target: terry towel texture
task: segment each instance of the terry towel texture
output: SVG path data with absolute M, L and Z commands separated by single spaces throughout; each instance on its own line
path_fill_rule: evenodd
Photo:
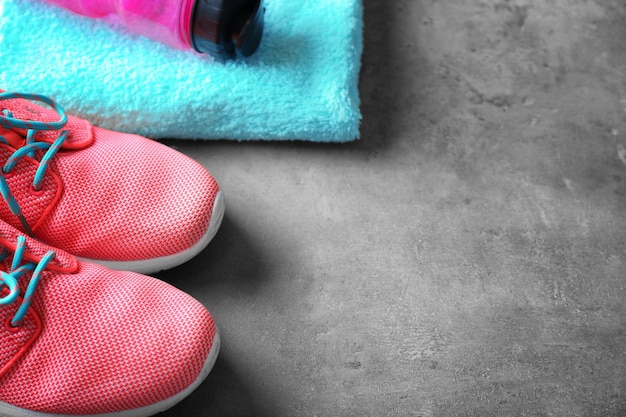
M 362 46 L 362 0 L 266 0 L 265 31 L 262 43 L 255 55 L 243 61 L 220 63 L 204 55 L 177 50 L 131 33 L 113 23 L 82 17 L 36 0 L 0 0 L 0 89 L 44 94 L 56 99 L 67 111 L 106 128 L 141 134 L 152 138 L 305 140 L 325 142 L 346 142 L 358 137 L 360 119 L 358 85 Z

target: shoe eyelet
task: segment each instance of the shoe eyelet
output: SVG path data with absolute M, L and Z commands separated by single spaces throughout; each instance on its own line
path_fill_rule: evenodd
M 9 332 L 10 333 L 14 333 L 12 334 L 19 332 L 21 329 L 21 325 L 17 326 L 13 326 L 11 323 L 12 319 L 11 317 L 7 317 L 4 324 L 5 330 Z
M 30 187 L 29 191 L 31 195 L 38 196 L 39 196 L 43 195 L 45 191 L 43 187 L 43 186 L 38 190 L 35 188 L 33 184 L 31 184 Z
M 7 179 L 7 180 L 14 176 L 14 171 L 4 172 L 6 171 L 2 170 L 2 173 L 5 179 Z

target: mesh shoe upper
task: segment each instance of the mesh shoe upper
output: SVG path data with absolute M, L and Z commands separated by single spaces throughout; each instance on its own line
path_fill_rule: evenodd
M 201 304 L 186 294 L 159 280 L 135 273 L 109 270 L 98 265 L 80 262 L 64 251 L 58 251 L 43 273 L 34 293 L 28 313 L 16 331 L 8 323 L 23 298 L 0 308 L 0 402 L 22 409 L 52 414 L 82 415 L 121 412 L 155 404 L 177 394 L 191 385 L 199 376 L 216 336 L 216 328 L 210 315 Z M 19 232 L 0 221 L 0 249 L 6 257 L 0 263 L 0 281 L 5 282 L 15 260 L 15 245 Z M 18 265 L 37 264 L 50 247 L 28 238 L 25 242 L 26 251 Z M 31 272 L 17 279 L 22 297 L 33 276 Z
M 20 159 L 5 176 L 9 187 L 35 237 L 55 247 L 61 248 L 79 257 L 97 260 L 130 261 L 162 257 L 182 252 L 197 243 L 207 231 L 219 186 L 203 166 L 190 158 L 162 144 L 136 135 L 115 132 L 91 126 L 87 121 L 70 116 L 64 128 L 69 134 L 50 162 L 43 176 L 40 190 L 32 189 L 33 178 L 46 152 L 41 149 Z M 58 112 L 22 98 L 0 99 L 0 110 L 15 119 L 51 122 L 59 120 Z M 17 149 L 24 147 L 28 130 L 16 128 L 5 121 L 6 128 L 0 122 L 0 135 L 6 143 L 0 143 L 0 165 L 4 166 Z M 0 201 L 0 218 L 24 232 L 24 225 L 7 204 Z M 51 144 L 59 137 L 59 130 L 52 130 L 35 132 L 35 141 Z

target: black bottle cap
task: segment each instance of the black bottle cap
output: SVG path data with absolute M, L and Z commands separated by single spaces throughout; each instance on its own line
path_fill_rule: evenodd
M 263 34 L 264 24 L 264 10 L 263 0 L 196 0 L 191 25 L 191 38 L 193 46 L 198 52 L 207 53 L 215 57 L 223 59 L 232 59 L 238 56 L 246 57 L 252 55 L 259 46 Z

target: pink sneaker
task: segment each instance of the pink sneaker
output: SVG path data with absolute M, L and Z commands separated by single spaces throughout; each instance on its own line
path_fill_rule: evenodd
M 0 220 L 0 283 L 3 287 L 0 302 L 0 415 L 14 417 L 51 417 L 55 415 L 85 415 L 127 417 L 149 416 L 173 406 L 197 387 L 210 372 L 219 350 L 219 336 L 209 312 L 192 297 L 157 279 L 131 272 L 114 271 L 96 264 L 84 263 L 64 251 L 52 251 L 49 246 L 27 237 Z
M 66 114 L 53 100 L 39 95 L 0 92 L 0 167 L 0 189 L 4 202 L 0 201 L 0 219 L 51 246 L 63 249 L 84 260 L 97 262 L 114 269 L 151 273 L 176 266 L 196 256 L 215 235 L 223 217 L 224 204 L 218 184 L 204 167 L 190 158 L 162 144 L 140 136 L 116 132 L 92 126 L 89 122 Z M 45 103 L 49 108 L 32 102 Z

